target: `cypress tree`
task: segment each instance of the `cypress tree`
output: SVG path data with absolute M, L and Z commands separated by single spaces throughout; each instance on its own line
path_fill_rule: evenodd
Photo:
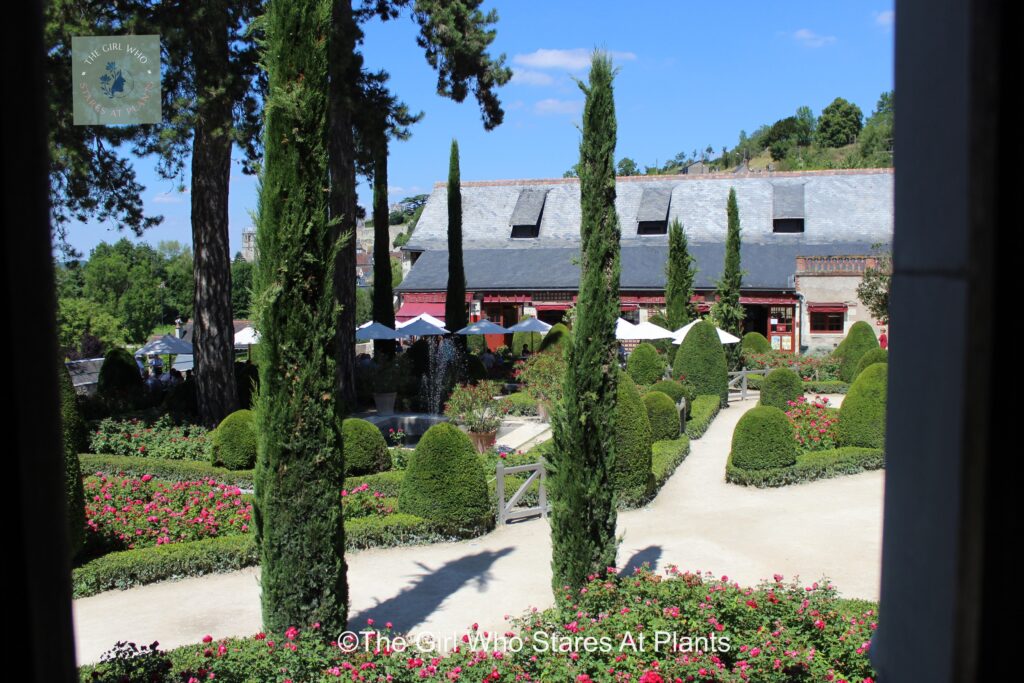
M 85 450 L 87 429 L 84 421 L 78 409 L 75 391 L 72 380 L 64 362 L 59 362 L 59 371 L 62 437 L 64 460 L 65 492 L 66 496 L 69 546 L 72 559 L 81 549 L 85 540 L 85 511 L 84 490 L 80 466 L 79 453 Z
M 666 268 L 666 316 L 671 329 L 676 330 L 690 322 L 695 317 L 696 312 L 691 300 L 693 295 L 693 286 L 696 274 L 693 257 L 688 252 L 688 241 L 682 226 L 678 219 L 674 219 L 670 225 L 668 234 L 669 250 Z
M 447 189 L 448 227 L 448 275 L 445 314 L 446 329 L 455 332 L 468 324 L 465 299 L 466 293 L 466 286 L 463 263 L 462 240 L 462 208 L 458 142 L 453 139 L 451 147 L 449 173 Z
M 551 465 L 551 517 L 553 588 L 560 601 L 566 597 L 564 586 L 576 589 L 586 581 L 588 575 L 614 565 L 617 551 L 615 502 L 612 479 L 615 462 L 615 413 L 618 376 L 615 328 L 619 312 L 620 230 L 615 209 L 615 167 L 616 123 L 612 83 L 614 72 L 608 55 L 599 52 L 594 54 L 588 84 L 579 84 L 586 96 L 580 152 L 579 171 L 582 210 L 580 284 L 575 326 L 567 355 L 563 405 L 554 415 L 554 446 Z
M 269 93 L 266 107 L 264 172 L 260 190 L 257 223 L 258 258 L 254 275 L 256 320 L 263 339 L 256 348 L 261 388 L 256 406 L 258 442 L 255 482 L 256 531 L 260 550 L 263 624 L 273 630 L 321 622 L 325 633 L 337 633 L 346 625 L 347 591 L 341 499 L 344 466 L 340 434 L 341 417 L 335 384 L 338 305 L 332 281 L 339 240 L 329 215 L 328 126 L 328 60 L 323 38 L 329 34 L 330 9 L 326 0 L 270 0 L 265 21 Z
M 742 281 L 741 258 L 740 252 L 741 244 L 741 228 L 738 207 L 734 188 L 730 188 L 727 206 L 728 224 L 723 273 L 716 290 L 718 298 L 712 309 L 712 317 L 723 330 L 741 338 L 745 315 L 745 311 L 740 301 Z M 739 344 L 730 347 L 727 353 L 730 357 L 730 365 L 736 365 L 739 361 Z

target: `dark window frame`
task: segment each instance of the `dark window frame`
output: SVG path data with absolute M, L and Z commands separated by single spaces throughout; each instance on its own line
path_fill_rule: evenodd
M 846 314 L 843 312 L 827 311 L 809 311 L 810 323 L 810 334 L 844 334 L 845 320 Z M 824 316 L 826 323 L 825 327 L 820 326 L 821 320 L 820 316 Z M 838 328 L 832 329 L 835 320 L 838 320 Z

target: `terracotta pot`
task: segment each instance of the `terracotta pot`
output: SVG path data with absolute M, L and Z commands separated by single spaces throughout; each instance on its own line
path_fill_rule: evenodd
M 478 453 L 484 453 L 496 443 L 497 430 L 488 432 L 467 432 Z
M 374 393 L 374 399 L 376 410 L 378 415 L 393 415 L 397 392 L 392 392 L 390 393 Z

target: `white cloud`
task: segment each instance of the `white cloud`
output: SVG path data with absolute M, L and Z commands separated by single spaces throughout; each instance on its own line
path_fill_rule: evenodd
M 887 28 L 893 26 L 895 19 L 895 13 L 891 10 L 874 12 L 875 23 L 879 26 Z
M 537 102 L 534 106 L 535 113 L 542 115 L 574 115 L 582 111 L 583 105 L 583 100 L 565 100 L 549 98 Z
M 792 37 L 806 47 L 814 48 L 818 48 L 833 44 L 838 40 L 835 36 L 820 35 L 808 29 L 799 29 L 792 34 Z
M 566 49 L 549 49 L 541 48 L 532 53 L 518 54 L 513 57 L 513 63 L 534 69 L 562 69 L 572 71 L 580 71 L 590 67 L 593 51 L 584 48 Z M 618 52 L 612 51 L 610 55 L 614 61 L 630 61 L 638 59 L 636 54 L 631 52 Z
M 555 83 L 555 79 L 551 75 L 543 72 L 526 69 L 514 69 L 511 84 L 517 84 L 535 86 L 549 86 Z
M 167 191 L 156 194 L 152 199 L 153 203 L 160 204 L 179 204 L 184 202 L 187 195 L 187 191 Z

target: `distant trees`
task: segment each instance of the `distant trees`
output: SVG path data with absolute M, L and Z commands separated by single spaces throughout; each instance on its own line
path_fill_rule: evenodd
M 741 227 L 735 188 L 730 188 L 727 204 L 727 216 L 728 222 L 723 273 L 718 283 L 716 291 L 717 299 L 711 310 L 711 316 L 717 326 L 738 337 L 742 337 L 742 330 L 745 317 L 745 311 L 740 301 L 742 282 L 741 255 Z M 733 361 L 738 360 L 734 356 Z
M 894 113 L 895 106 L 894 91 L 888 91 L 881 95 L 874 111 L 867 121 L 860 135 L 861 154 L 865 161 L 869 165 L 887 166 L 892 164 L 894 147 Z
M 253 278 L 253 264 L 247 261 L 238 252 L 232 262 L 231 268 L 232 288 L 232 314 L 234 319 L 247 319 L 251 313 Z
M 629 157 L 625 157 L 620 159 L 616 167 L 616 172 L 618 176 L 630 176 L 639 175 L 640 171 L 639 167 L 635 161 Z
M 863 114 L 859 107 L 842 98 L 837 98 L 824 108 L 818 121 L 815 138 L 818 144 L 824 147 L 841 147 L 855 142 L 863 126 Z
M 876 252 L 876 265 L 865 269 L 861 282 L 857 287 L 857 296 L 875 319 L 886 325 L 889 325 L 889 306 L 891 290 L 892 260 L 892 255 L 890 251 L 882 249 L 881 245 L 874 245 Z

